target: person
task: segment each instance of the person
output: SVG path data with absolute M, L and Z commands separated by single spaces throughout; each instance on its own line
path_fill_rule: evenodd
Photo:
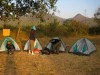
M 33 52 L 34 48 L 35 36 L 36 27 L 34 26 L 32 26 L 30 33 L 29 40 L 30 38 L 30 46 L 29 55 L 31 52 L 33 56 L 34 54 L 34 50 Z
M 8 53 L 9 54 L 13 54 L 13 52 L 15 49 L 15 48 L 11 41 L 8 41 L 6 45 L 6 46 Z
M 51 42 L 52 46 L 51 44 L 53 51 L 54 49 L 54 53 L 59 54 L 59 48 L 61 45 L 61 40 L 57 39 L 52 39 Z

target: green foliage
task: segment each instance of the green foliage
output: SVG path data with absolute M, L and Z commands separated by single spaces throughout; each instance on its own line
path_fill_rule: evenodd
M 46 36 L 50 37 L 61 36 L 67 36 L 74 35 L 72 36 L 84 35 L 88 34 L 88 29 L 89 27 L 88 26 L 75 21 L 70 20 L 66 22 L 65 21 L 63 25 L 59 25 L 59 21 L 58 23 L 57 20 L 53 20 L 55 21 L 47 25 L 41 25 L 37 26 L 37 32 L 38 36 Z
M 46 29 L 45 26 L 44 26 L 40 24 L 41 25 L 36 26 L 36 36 L 39 37 L 37 36 L 41 37 L 45 36 Z
M 61 36 L 68 36 L 67 31 L 66 33 L 67 27 L 60 25 L 59 26 L 59 22 L 56 21 L 58 20 L 53 20 L 55 21 L 47 25 L 41 25 L 41 24 L 36 26 L 36 36 L 39 37 L 47 36 L 48 37 Z M 30 34 L 29 33 L 31 29 L 31 26 L 23 26 L 22 29 L 23 32 L 26 32 L 26 34 Z
M 67 27 L 63 26 L 59 25 L 61 26 L 57 26 L 55 33 L 55 37 L 56 35 L 59 36 L 68 36 L 69 35 L 67 31 L 69 29 Z
M 53 23 L 50 23 L 50 24 L 46 26 L 46 34 L 47 36 L 51 36 L 51 38 L 54 34 L 57 26 Z
M 4 21 L 5 21 L 10 18 L 8 17 L 11 16 L 11 12 L 15 11 L 13 10 L 14 8 L 14 3 L 10 2 L 13 0 L 0 0 L 0 9 L 1 7 L 0 12 L 0 19 Z
M 89 28 L 89 34 L 92 35 L 100 35 L 100 26 L 96 26 L 98 27 L 93 27 Z
M 27 25 L 26 26 L 22 26 L 22 31 L 26 32 L 28 35 L 31 29 L 31 26 Z
M 79 35 L 83 35 L 88 34 L 88 28 L 90 28 L 86 25 L 76 21 L 72 20 L 66 20 L 63 25 L 67 27 L 67 31 L 68 33 L 66 34 L 71 35 L 77 35 L 75 36 Z
M 0 0 L 0 19 L 6 22 L 7 22 L 7 19 L 14 19 L 12 20 L 17 19 L 18 19 L 18 23 L 19 29 L 18 28 L 17 39 L 19 37 L 19 33 L 21 28 L 20 23 L 20 17 L 23 16 L 27 15 L 27 14 L 32 16 L 35 15 L 35 16 L 39 15 L 40 19 L 41 22 L 45 22 L 45 19 L 44 21 L 43 17 L 45 13 L 49 13 L 51 9 L 54 11 L 56 10 L 55 5 L 57 1 L 58 0 Z
M 95 23 L 96 21 L 97 23 L 100 27 L 100 7 L 99 7 L 94 15 L 95 18 L 94 19 Z
M 50 37 L 54 37 L 59 36 L 60 37 L 67 36 L 65 37 L 69 36 L 73 36 L 84 35 L 88 34 L 88 32 L 89 30 L 89 34 L 93 35 L 96 34 L 100 34 L 100 27 L 93 27 L 88 29 L 88 26 L 85 25 L 77 22 L 73 22 L 73 24 L 71 21 L 71 25 L 66 24 L 62 25 L 59 25 L 59 21 L 58 23 L 54 22 L 51 23 L 47 25 L 41 25 L 41 24 L 36 26 L 36 37 L 44 37 L 45 36 Z M 29 32 L 30 32 L 32 26 L 28 25 L 20 27 L 22 28 L 22 33 L 28 34 L 26 35 L 29 36 Z M 16 25 L 15 27 L 10 25 L 5 25 L 5 28 L 9 28 L 11 31 L 11 33 L 17 33 L 15 32 L 19 29 L 18 28 Z M 1 31 L 2 29 L 2 27 L 0 27 Z
M 89 34 L 94 35 L 95 34 L 96 35 L 100 34 L 100 6 L 94 14 L 94 20 L 97 24 L 99 26 L 89 28 Z
M 48 13 L 50 9 L 53 9 L 55 11 L 56 10 L 55 5 L 58 0 L 0 0 L 0 9 L 1 7 L 0 11 L 0 15 L 2 20 L 5 20 L 9 18 L 10 17 L 11 19 L 10 15 L 11 17 L 13 14 L 14 17 L 13 18 L 16 17 L 14 18 L 19 18 L 19 16 L 22 16 L 28 14 L 26 13 L 30 14 L 31 13 L 33 15 L 38 15 L 46 13 Z
M 46 31 L 45 35 L 50 37 L 55 36 L 59 35 L 58 34 L 57 30 L 58 32 L 58 28 L 57 28 L 59 25 L 59 21 L 58 23 L 57 19 L 54 19 L 54 22 L 50 23 L 51 24 L 46 25 Z
M 4 28 L 7 29 L 11 29 L 12 31 L 16 29 L 17 27 L 11 25 L 5 24 L 4 23 Z

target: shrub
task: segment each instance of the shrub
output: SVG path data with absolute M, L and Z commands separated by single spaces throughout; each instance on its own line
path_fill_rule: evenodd
M 27 25 L 25 26 L 20 27 L 22 28 L 22 32 L 23 31 L 28 34 L 29 34 L 31 27 L 32 26 Z
M 93 27 L 89 28 L 89 34 L 92 35 L 99 35 L 100 33 L 100 26 L 96 26 L 98 27 Z

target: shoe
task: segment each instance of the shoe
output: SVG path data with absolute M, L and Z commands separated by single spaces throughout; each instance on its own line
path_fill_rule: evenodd
M 30 50 L 29 49 L 29 54 L 31 54 Z
M 32 55 L 35 55 L 33 51 L 32 50 Z

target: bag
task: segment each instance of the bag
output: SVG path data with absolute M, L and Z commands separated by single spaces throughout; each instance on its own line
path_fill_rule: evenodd
M 33 50 L 34 53 L 40 53 L 40 50 L 36 48 L 36 49 Z

